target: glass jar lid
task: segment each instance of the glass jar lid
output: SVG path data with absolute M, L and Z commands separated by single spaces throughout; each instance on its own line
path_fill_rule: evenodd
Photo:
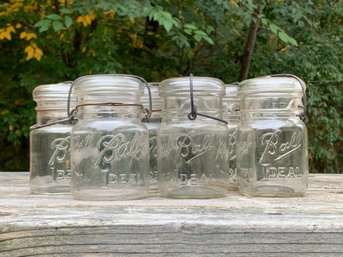
M 269 76 L 260 77 L 246 80 L 242 81 L 239 85 L 239 94 L 241 95 L 259 93 L 296 93 L 303 94 L 306 90 L 306 85 L 301 79 L 296 77 L 292 75 L 267 75 Z
M 223 110 L 224 118 L 225 120 L 226 116 L 235 115 L 239 116 L 239 110 L 240 106 L 239 101 L 240 103 L 239 98 L 237 94 L 238 90 L 238 83 L 234 83 L 232 84 L 228 84 L 224 85 L 226 86 L 225 92 L 226 90 L 226 94 L 223 98 Z
M 229 98 L 238 98 L 237 95 L 238 87 L 238 83 L 235 83 L 231 84 L 225 84 L 226 97 Z
M 193 84 L 193 94 L 196 95 L 204 95 L 202 94 L 221 96 L 225 95 L 225 87 L 224 82 L 218 79 L 210 77 L 199 77 L 195 76 L 193 77 L 183 77 L 174 78 L 163 80 L 160 84 L 160 95 L 164 97 L 170 95 L 181 94 L 185 94 L 185 93 L 189 94 L 190 90 L 190 82 L 192 78 Z
M 72 82 L 65 82 L 54 84 L 50 84 L 40 85 L 34 88 L 32 93 L 33 99 L 37 104 L 36 110 L 39 111 L 43 110 L 62 109 L 66 109 L 67 107 L 69 92 Z M 70 99 L 71 106 L 75 106 L 76 102 L 76 98 L 72 95 Z
M 35 101 L 46 100 L 64 99 L 68 98 L 69 90 L 72 82 L 63 82 L 61 83 L 40 85 L 34 88 L 33 93 L 32 91 L 33 98 Z
M 129 75 L 109 74 L 101 74 L 97 75 L 89 75 L 81 77 L 77 79 L 73 82 L 73 90 L 78 100 L 78 104 L 91 104 L 107 102 L 127 103 L 140 103 L 140 98 L 143 94 L 145 85 L 143 81 L 139 79 L 139 77 Z

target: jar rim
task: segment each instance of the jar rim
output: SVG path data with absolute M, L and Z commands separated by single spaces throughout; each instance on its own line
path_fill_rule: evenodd
M 237 94 L 238 92 L 238 84 L 225 84 L 226 99 L 227 98 L 238 98 Z
M 103 94 L 119 92 L 138 92 L 143 93 L 145 87 L 144 82 L 132 75 L 127 74 L 123 75 L 115 74 L 96 74 L 94 75 L 88 75 L 82 76 L 76 79 L 73 83 L 73 89 L 75 92 L 75 94 L 82 93 L 88 94 L 97 93 L 95 94 L 103 93 Z
M 194 76 L 192 77 L 193 83 L 193 91 L 195 94 L 200 93 L 208 93 L 209 95 L 218 94 L 222 96 L 225 95 L 225 85 L 223 81 L 219 79 L 211 77 L 206 77 Z M 190 90 L 190 77 L 174 77 L 176 78 L 171 78 L 164 80 L 160 83 L 160 95 L 163 96 L 171 94 L 185 93 L 189 94 Z
M 303 94 L 306 90 L 306 85 L 301 79 L 290 76 L 279 76 L 267 75 L 267 76 L 249 79 L 243 81 L 239 83 L 238 94 L 243 95 L 250 93 L 262 93 L 260 92 L 266 93 L 270 92 L 271 93 L 299 93 Z
M 51 84 L 46 84 L 40 85 L 34 88 L 32 92 L 33 100 L 37 102 L 42 101 L 63 100 L 67 101 L 69 95 L 69 91 L 72 83 L 71 81 L 68 81 L 59 83 Z M 74 96 L 73 95 L 71 101 L 75 100 Z

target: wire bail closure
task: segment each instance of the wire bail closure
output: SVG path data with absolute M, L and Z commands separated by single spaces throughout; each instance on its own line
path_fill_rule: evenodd
M 146 114 L 145 115 L 146 119 L 149 120 L 151 116 L 152 110 L 152 101 L 151 90 L 149 85 L 147 81 L 143 78 L 139 76 L 128 74 L 115 74 L 113 75 L 119 76 L 135 78 L 139 80 L 144 83 L 148 90 L 149 100 L 149 109 L 144 108 L 142 105 L 137 104 L 133 104 L 113 103 L 109 102 L 105 103 L 95 104 L 86 104 L 89 105 L 97 105 L 118 106 L 140 106 L 142 110 L 142 112 Z M 72 83 L 69 90 L 67 106 L 67 113 L 69 121 L 72 124 L 76 124 L 78 117 L 77 112 L 77 108 L 81 106 L 86 106 L 84 105 L 77 105 L 75 109 L 70 110 L 70 104 L 71 96 L 74 84 L 75 83 Z
M 77 123 L 78 119 L 77 110 L 77 108 L 85 105 L 79 105 L 77 106 L 73 109 L 70 108 L 71 102 L 71 97 L 73 89 L 74 84 L 73 81 L 67 81 L 62 83 L 71 83 L 68 94 L 67 103 L 67 118 L 41 125 L 36 124 L 30 127 L 30 130 L 32 130 L 46 127 L 69 121 L 69 123 L 73 125 Z M 137 104 L 110 103 L 90 104 L 87 105 L 97 105 L 118 106 L 137 106 L 141 107 L 142 112 L 145 113 L 146 119 L 149 120 L 151 116 L 152 110 L 152 100 L 151 91 L 149 86 L 146 80 L 141 77 L 135 75 L 127 74 L 115 74 L 115 75 L 135 78 L 139 80 L 144 83 L 148 90 L 149 98 L 149 109 L 144 108 L 143 105 Z
M 153 109 L 152 104 L 153 106 L 152 99 L 152 94 L 150 86 L 159 85 L 159 82 L 147 82 L 147 87 L 149 98 L 149 109 L 143 107 L 145 114 L 145 118 L 142 119 L 143 122 L 148 123 L 150 122 L 150 119 L 153 113 L 155 112 L 159 112 L 162 110 L 160 109 Z
M 303 112 L 298 115 L 300 119 L 301 120 L 305 123 L 308 123 L 309 119 L 307 115 L 307 98 L 305 89 L 306 85 L 304 81 L 295 75 L 291 74 L 273 74 L 268 76 L 273 77 L 290 77 L 295 79 L 300 83 L 302 90 L 303 95 L 302 99 L 303 105 L 299 105 L 298 107 L 303 109 Z
M 193 84 L 193 75 L 191 72 L 189 76 L 190 80 L 190 95 L 191 107 L 191 111 L 188 115 L 188 119 L 191 120 L 195 120 L 197 117 L 197 111 L 196 107 L 194 103 Z
M 47 127 L 58 124 L 63 123 L 70 120 L 69 118 L 64 118 L 66 119 L 57 120 L 59 121 L 52 122 L 42 125 L 35 124 L 28 129 L 33 130 L 42 128 Z
M 199 113 L 198 111 L 197 113 L 197 108 L 195 104 L 194 105 L 193 81 L 193 75 L 191 72 L 189 76 L 190 80 L 190 95 L 191 107 L 191 111 L 187 116 L 189 120 L 196 120 L 197 116 L 200 116 L 208 118 L 222 122 L 226 124 L 228 124 L 228 122 L 218 118 L 211 116 Z
M 42 125 L 35 124 L 28 129 L 33 130 L 38 129 L 51 126 L 54 125 L 66 122 L 66 121 L 70 121 L 70 119 L 69 114 L 67 117 L 69 118 L 62 119 L 54 122 L 50 122 L 46 124 Z M 72 87 L 72 85 L 73 81 L 66 81 L 59 83 L 62 84 L 71 84 L 70 87 Z M 70 90 L 69 90 L 67 103 L 69 104 L 70 102 Z

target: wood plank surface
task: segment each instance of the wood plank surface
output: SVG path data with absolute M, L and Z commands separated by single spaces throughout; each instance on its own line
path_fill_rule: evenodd
M 239 257 L 254 256 L 315 256 L 343 256 L 343 175 L 316 174 L 310 176 L 310 185 L 305 197 L 295 198 L 258 198 L 242 196 L 237 192 L 229 192 L 226 198 L 202 200 L 175 200 L 156 198 L 131 201 L 74 201 L 70 195 L 30 195 L 29 189 L 28 173 L 0 172 L 0 257 L 31 256 L 73 256 L 77 257 L 148 256 L 235 256 Z

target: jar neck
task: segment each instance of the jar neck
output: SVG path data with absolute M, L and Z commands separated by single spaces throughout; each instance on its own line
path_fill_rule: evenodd
M 300 122 L 301 120 L 299 116 L 301 112 L 299 110 L 295 111 L 289 110 L 288 111 L 282 110 L 260 110 L 258 111 L 241 111 L 241 114 L 240 119 L 242 123 L 243 124 L 251 121 L 258 120 L 282 120 L 299 119 Z
M 188 114 L 192 111 L 191 101 L 189 95 L 181 97 L 182 96 L 168 96 L 163 99 L 162 108 L 162 116 L 164 120 L 177 119 L 188 119 Z M 222 101 L 221 97 L 213 96 L 198 95 L 194 97 L 194 103 L 197 112 L 206 115 L 221 119 L 222 119 L 223 115 L 222 110 Z M 202 120 L 211 120 L 201 116 L 198 116 L 197 119 Z
M 138 106 L 99 106 L 96 105 L 92 106 L 86 106 L 78 107 L 77 110 L 77 115 L 79 120 L 88 119 L 104 119 L 111 118 L 122 119 L 120 118 L 127 119 L 141 119 L 143 115 L 143 114 L 140 107 Z
M 252 111 L 256 112 L 265 111 L 265 110 L 274 112 L 279 111 L 292 111 L 299 110 L 299 106 L 303 106 L 302 97 L 298 94 L 294 95 L 284 94 L 258 94 L 241 97 L 241 101 L 240 106 L 241 111 Z
M 56 109 L 54 110 L 41 110 L 37 111 L 36 118 L 36 120 L 37 124 L 42 125 L 49 124 L 47 123 L 55 122 L 66 119 L 68 117 L 66 109 Z M 67 123 L 65 124 L 69 124 L 69 122 L 67 120 L 66 122 L 60 123 L 62 124 Z

